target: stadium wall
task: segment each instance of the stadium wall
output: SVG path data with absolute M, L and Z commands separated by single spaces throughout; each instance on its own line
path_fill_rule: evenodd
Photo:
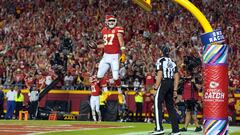
M 53 100 L 58 101 L 66 101 L 71 102 L 71 106 L 70 109 L 72 114 L 79 114 L 80 108 L 80 103 L 83 101 L 89 100 L 90 96 L 90 91 L 84 90 L 51 90 L 40 102 L 39 106 L 41 107 L 45 107 L 46 103 L 46 101 L 50 100 L 53 101 Z M 134 96 L 135 92 L 132 91 L 128 93 L 127 100 L 127 104 L 129 108 L 130 111 L 135 112 L 135 105 Z M 115 91 L 110 91 L 111 94 L 108 98 L 108 100 L 116 100 L 117 102 L 117 94 L 119 94 Z M 236 99 L 236 107 L 238 107 L 240 108 L 240 94 L 234 94 L 234 95 Z M 24 95 L 25 99 L 25 103 L 29 102 L 28 93 L 30 91 L 26 90 L 22 90 L 22 92 Z M 240 109 L 239 112 L 237 112 L 237 120 L 240 120 Z M 6 101 L 4 104 L 5 110 L 6 108 Z M 8 90 L 4 90 L 4 93 L 8 92 L 6 91 Z M 198 117 L 201 118 L 201 115 Z

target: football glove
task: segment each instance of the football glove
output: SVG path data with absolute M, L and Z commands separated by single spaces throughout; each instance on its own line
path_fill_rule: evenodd
M 123 52 L 120 58 L 120 62 L 124 63 L 126 60 L 126 56 Z

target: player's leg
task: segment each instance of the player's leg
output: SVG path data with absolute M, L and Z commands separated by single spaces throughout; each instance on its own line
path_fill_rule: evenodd
M 108 70 L 110 66 L 110 65 L 106 59 L 106 56 L 103 56 L 102 60 L 100 62 L 98 68 L 97 77 L 100 81 L 101 80 L 102 87 L 104 91 L 105 91 L 109 90 L 107 88 L 107 83 L 106 82 L 102 82 L 103 81 L 105 80 L 102 80 L 102 79 Z
M 90 105 L 92 113 L 93 120 L 96 121 L 97 121 L 96 116 L 95 103 L 95 96 L 91 96 L 90 101 Z
M 97 95 L 95 104 L 96 108 L 96 111 L 98 115 L 98 121 L 100 122 L 102 120 L 100 108 L 100 97 L 98 96 Z
M 119 63 L 120 65 L 119 60 L 119 56 L 120 55 L 116 54 L 111 57 L 113 57 L 111 61 L 111 66 L 112 74 L 114 81 L 115 85 L 117 88 L 119 93 L 122 93 L 121 88 L 121 80 L 119 78 Z
M 124 114 L 123 108 L 123 104 L 119 104 L 119 106 L 118 111 L 119 109 L 120 122 L 123 122 L 124 121 L 123 117 L 124 115 L 123 112 Z
M 107 84 L 108 83 L 106 79 L 102 79 L 100 82 L 103 92 L 107 92 L 108 91 Z
M 98 79 L 102 79 L 103 78 L 105 74 L 108 70 L 110 66 L 108 62 L 106 61 L 105 57 L 103 57 L 99 64 L 98 68 L 97 77 Z

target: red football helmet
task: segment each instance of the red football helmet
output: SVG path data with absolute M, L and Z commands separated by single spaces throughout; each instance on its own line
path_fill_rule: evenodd
M 112 29 L 113 28 L 117 25 L 117 20 L 114 15 L 106 15 L 105 18 L 105 23 L 108 27 Z

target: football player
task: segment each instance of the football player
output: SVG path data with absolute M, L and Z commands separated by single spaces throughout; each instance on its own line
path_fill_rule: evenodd
M 122 27 L 118 26 L 117 25 L 117 19 L 112 15 L 106 15 L 105 18 L 105 25 L 106 25 L 101 31 L 103 38 L 104 42 L 101 44 L 97 45 L 97 48 L 102 48 L 104 49 L 104 53 L 103 57 L 100 62 L 98 68 L 97 77 L 98 79 L 102 79 L 109 68 L 111 68 L 112 74 L 115 84 L 115 85 L 118 89 L 118 90 L 121 94 L 121 87 L 120 89 L 121 82 L 119 78 L 119 59 L 121 62 L 125 62 L 126 58 L 125 52 L 125 48 L 123 36 L 124 36 L 124 31 Z M 103 90 L 106 91 L 107 89 L 107 87 L 103 87 Z M 121 57 L 120 55 L 121 53 Z
M 90 105 L 92 112 L 93 119 L 96 123 L 97 122 L 96 113 L 97 112 L 98 117 L 98 121 L 101 122 L 101 118 L 100 105 L 100 90 L 99 81 L 95 78 L 97 77 L 93 76 L 91 78 L 90 76 L 91 90 Z

